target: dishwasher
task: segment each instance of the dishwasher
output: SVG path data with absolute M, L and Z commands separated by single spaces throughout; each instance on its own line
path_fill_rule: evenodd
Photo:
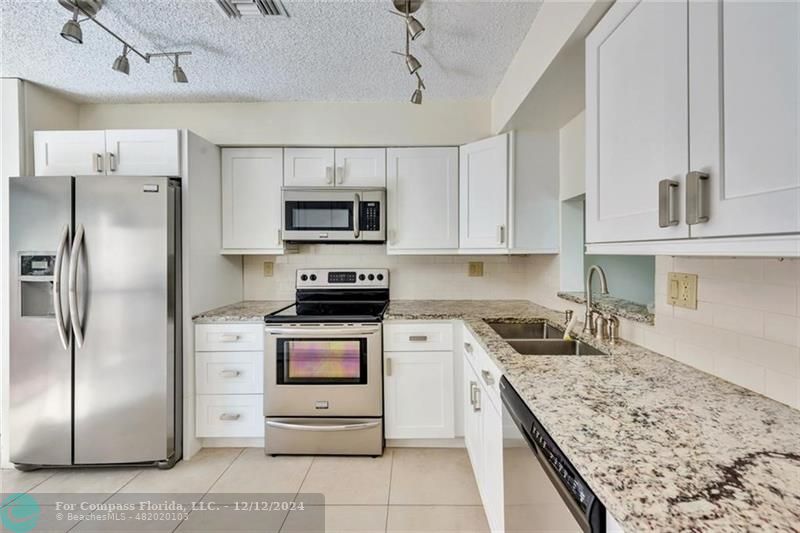
M 591 490 L 504 376 L 500 381 L 503 415 L 504 524 L 506 533 L 569 532 L 606 533 L 606 511 L 604 505 Z

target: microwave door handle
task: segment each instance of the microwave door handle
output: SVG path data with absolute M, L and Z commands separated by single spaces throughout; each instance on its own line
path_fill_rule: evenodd
M 357 240 L 360 235 L 360 195 L 357 193 L 355 193 L 354 206 L 354 236 Z

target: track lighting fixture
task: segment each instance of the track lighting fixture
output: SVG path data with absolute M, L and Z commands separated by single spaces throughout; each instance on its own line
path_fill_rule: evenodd
M 63 26 L 60 35 L 66 40 L 76 44 L 82 44 L 82 31 L 79 21 L 78 23 L 79 8 L 75 6 L 72 19 L 69 19 Z
M 129 61 L 127 57 L 128 51 L 128 47 L 125 43 L 123 46 L 123 51 L 122 55 L 118 56 L 115 60 L 112 66 L 112 69 L 123 74 L 128 75 L 130 70 Z
M 397 11 L 390 10 L 391 14 L 404 18 L 406 27 L 405 36 L 405 52 L 391 52 L 404 57 L 409 74 L 417 76 L 417 87 L 412 94 L 411 101 L 414 104 L 421 104 L 423 96 L 422 91 L 425 86 L 418 72 L 422 66 L 421 62 L 410 52 L 410 41 L 416 39 L 425 31 L 425 27 L 411 13 L 416 12 L 421 5 L 423 0 L 392 0 L 393 4 Z
M 179 64 L 179 54 L 175 54 L 175 60 L 173 70 L 173 81 L 177 83 L 188 83 L 188 79 L 183 70 Z
M 154 57 L 166 57 L 171 60 L 174 56 L 173 67 L 173 81 L 177 83 L 187 83 L 188 79 L 184 71 L 179 65 L 179 56 L 186 55 L 192 55 L 190 51 L 147 53 L 141 52 L 99 21 L 95 17 L 103 5 L 103 0 L 58 0 L 59 4 L 71 11 L 73 17 L 65 23 L 61 32 L 61 36 L 68 41 L 78 44 L 83 44 L 81 22 L 91 21 L 122 44 L 123 48 L 122 54 L 115 59 L 112 65 L 112 70 L 128 75 L 130 71 L 129 53 L 133 53 L 147 63 Z M 78 18 L 81 13 L 86 17 L 79 22 Z

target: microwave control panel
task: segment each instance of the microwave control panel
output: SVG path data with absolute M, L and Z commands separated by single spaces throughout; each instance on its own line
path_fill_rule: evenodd
M 361 231 L 380 231 L 380 202 L 374 201 L 365 201 L 360 203 L 359 223 Z

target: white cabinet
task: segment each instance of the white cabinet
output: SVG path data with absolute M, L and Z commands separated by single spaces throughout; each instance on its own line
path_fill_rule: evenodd
M 109 130 L 87 131 L 34 131 L 34 150 L 35 174 L 39 176 L 66 175 L 90 175 L 175 176 L 181 176 L 181 160 L 180 131 L 175 129 L 159 130 Z
M 690 47 L 690 170 L 708 174 L 707 189 L 709 220 L 691 226 L 691 237 L 712 237 L 800 232 L 800 68 L 800 4 L 796 2 L 691 2 L 689 7 Z
M 34 131 L 34 151 L 35 175 L 42 176 L 89 175 L 104 174 L 105 152 L 105 131 Z
M 284 249 L 281 234 L 281 189 L 283 181 L 283 151 L 279 148 L 224 148 L 222 152 L 222 216 L 223 252 L 234 253 L 283 253 Z
M 181 176 L 180 161 L 179 130 L 156 130 L 148 129 L 146 130 L 106 130 L 106 153 L 109 174 L 124 175 Z
M 453 324 L 449 322 L 408 321 L 385 323 L 383 328 L 384 342 L 384 390 L 385 436 L 389 439 L 432 439 L 455 438 L 455 398 L 453 347 Z
M 335 148 L 335 182 L 336 186 L 355 187 L 378 187 L 382 188 L 386 186 L 386 148 Z
M 426 148 L 394 148 L 387 151 L 388 166 L 387 175 L 387 254 L 418 253 L 454 253 L 458 250 L 459 203 L 458 182 L 458 147 L 430 147 Z
M 483 441 L 483 426 L 480 409 L 480 386 L 475 372 L 465 354 L 463 363 L 464 421 L 464 441 L 477 483 L 480 488 L 484 478 Z
M 586 242 L 604 242 L 688 237 L 688 227 L 683 224 L 663 228 L 659 226 L 659 180 L 670 179 L 678 184 L 677 192 L 682 192 L 688 157 L 688 125 L 687 4 L 686 0 L 677 2 L 619 2 L 612 6 L 586 40 L 587 125 Z M 682 204 L 683 194 L 674 194 L 675 203 Z
M 284 148 L 284 186 L 308 186 L 325 187 L 334 185 L 335 153 L 334 148 Z
M 504 134 L 460 147 L 459 186 L 460 208 L 460 248 L 475 253 L 479 251 L 490 253 L 508 249 L 508 189 L 509 165 L 508 150 L 509 134 Z
M 452 351 L 420 351 L 418 352 L 386 352 L 384 362 L 385 376 L 384 380 L 385 408 L 385 437 L 391 439 L 418 438 L 454 438 L 454 384 L 453 355 Z
M 195 324 L 195 436 L 202 438 L 264 438 L 263 403 L 263 336 L 263 325 L 246 323 Z
M 330 187 L 334 186 L 351 187 L 386 187 L 386 148 L 284 148 L 284 183 L 287 186 Z

